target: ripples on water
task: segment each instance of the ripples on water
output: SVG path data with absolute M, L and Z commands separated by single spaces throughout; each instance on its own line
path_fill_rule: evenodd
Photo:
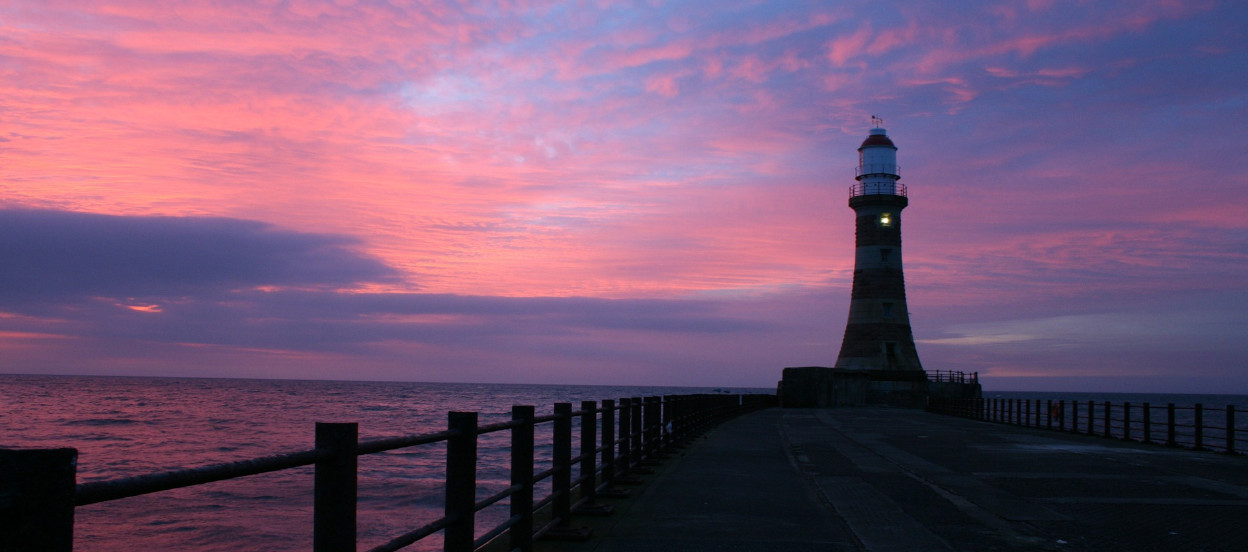
M 550 413 L 554 402 L 704 392 L 698 388 L 515 385 L 32 376 L 0 376 L 0 419 L 5 420 L 0 447 L 73 447 L 79 449 L 78 482 L 103 480 L 312 449 L 315 422 L 358 422 L 361 440 L 441 431 L 446 425 L 447 411 L 480 411 L 482 424 L 506 420 L 513 404 L 536 405 L 539 415 Z M 233 551 L 242 550 L 307 550 L 311 548 L 312 468 L 307 467 L 81 507 L 76 510 L 75 550 L 94 551 L 133 550 Z M 359 463 L 359 540 L 362 551 L 441 516 L 444 445 L 437 444 L 362 457 Z M 489 496 L 508 485 L 507 433 L 484 435 L 479 445 L 479 497 Z M 504 504 L 481 513 L 482 527 L 506 519 Z M 411 550 L 439 549 L 438 540 L 429 540 Z M 550 425 L 539 426 L 538 443 L 550 441 L 539 434 Z M 537 454 L 549 460 L 549 446 Z

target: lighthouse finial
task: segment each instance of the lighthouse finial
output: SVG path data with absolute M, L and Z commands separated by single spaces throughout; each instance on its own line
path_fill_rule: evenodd
M 882 128 L 883 124 L 883 119 L 875 115 L 871 115 L 871 119 L 873 128 Z

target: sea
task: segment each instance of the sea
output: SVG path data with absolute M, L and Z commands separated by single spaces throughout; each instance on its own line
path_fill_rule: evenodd
M 512 404 L 535 405 L 539 415 L 552 413 L 554 403 L 705 392 L 772 393 L 772 389 L 439 383 L 369 382 L 78 376 L 0 375 L 0 448 L 75 448 L 79 451 L 78 482 L 101 481 L 312 449 L 315 422 L 358 422 L 361 440 L 436 432 L 445 429 L 448 411 L 479 411 L 482 424 L 508 419 Z M 194 552 L 254 550 L 290 551 L 311 549 L 312 469 L 305 467 L 79 507 L 75 513 L 75 550 L 83 551 L 176 550 Z M 444 445 L 437 444 L 365 456 L 359 460 L 358 550 L 367 550 L 442 516 Z M 985 397 L 1175 404 L 1248 409 L 1248 395 L 1173 395 L 986 392 Z M 478 498 L 487 497 L 508 486 L 507 433 L 484 435 L 479 444 Z M 479 534 L 507 518 L 505 501 L 478 514 Z M 436 535 L 406 549 L 424 551 L 442 548 Z M 538 472 L 549 467 L 549 446 L 538 448 Z M 538 444 L 550 442 L 548 424 L 539 427 Z M 538 497 L 549 493 L 549 487 L 538 486 Z
M 0 375 L 0 448 L 77 448 L 79 482 L 108 480 L 313 449 L 315 422 L 358 422 L 360 440 L 431 433 L 446 429 L 448 411 L 478 411 L 481 424 L 509 420 L 512 405 L 534 405 L 538 415 L 553 413 L 553 403 L 622 398 L 710 392 L 775 393 L 771 389 L 669 387 L 377 382 L 23 375 Z M 301 551 L 311 550 L 313 471 L 307 467 L 83 506 L 75 511 L 75 551 L 175 550 L 193 552 L 254 550 Z M 364 456 L 359 461 L 358 549 L 367 550 L 442 516 L 445 445 L 436 444 Z M 509 485 L 506 431 L 482 436 L 479 445 L 478 498 L 486 498 Z M 537 426 L 538 471 L 549 468 L 550 423 Z M 507 519 L 505 502 L 478 513 L 479 533 Z M 441 550 L 437 534 L 404 550 Z M 536 496 L 548 495 L 550 488 L 539 485 Z

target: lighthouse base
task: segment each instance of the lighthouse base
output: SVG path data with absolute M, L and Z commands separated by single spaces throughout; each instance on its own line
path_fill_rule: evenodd
M 825 408 L 849 406 L 884 405 L 911 408 L 924 408 L 929 396 L 936 396 L 952 398 L 977 398 L 982 394 L 978 380 L 970 383 L 930 382 L 925 372 L 912 370 L 856 370 L 821 367 L 792 367 L 784 369 L 778 392 L 781 406 L 792 408 Z

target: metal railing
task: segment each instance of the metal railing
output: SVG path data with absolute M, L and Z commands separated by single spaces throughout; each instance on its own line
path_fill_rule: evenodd
M 1236 430 L 1246 426 L 1245 412 L 1232 405 L 1210 408 L 1198 403 L 1190 406 L 1179 406 L 1174 403 L 1158 406 L 1145 402 L 1141 404 L 1067 400 L 990 398 L 986 399 L 932 399 L 928 404 L 929 411 L 993 422 L 1071 432 L 1200 450 L 1212 450 L 1235 454 L 1248 450 L 1248 438 Z
M 929 382 L 944 383 L 974 384 L 978 383 L 978 372 L 969 372 L 947 370 L 947 371 L 936 370 L 934 371 L 925 371 Z
M 854 197 L 876 195 L 893 195 L 907 197 L 907 190 L 906 185 L 899 182 L 882 183 L 872 182 L 860 182 L 849 186 L 849 197 Z
M 641 465 L 724 420 L 746 412 L 776 405 L 775 395 L 702 394 L 623 398 L 619 400 L 583 401 L 575 412 L 571 403 L 556 403 L 550 415 L 536 416 L 534 406 L 513 406 L 511 420 L 479 426 L 477 412 L 449 412 L 446 431 L 359 442 L 357 423 L 316 423 L 314 449 L 285 454 L 99 482 L 76 483 L 77 450 L 71 448 L 0 450 L 0 550 L 72 551 L 74 507 L 299 467 L 314 466 L 313 549 L 318 552 L 356 551 L 358 457 L 365 455 L 444 442 L 446 447 L 444 516 L 394 538 L 369 552 L 396 551 L 441 531 L 444 551 L 464 552 L 477 550 L 506 534 L 509 550 L 531 551 L 535 538 L 575 530 L 570 524 L 573 513 L 593 507 L 599 493 L 628 480 Z M 489 497 L 476 501 L 479 436 L 510 430 L 510 486 Z M 551 423 L 551 468 L 535 473 L 534 426 Z M 509 518 L 477 537 L 476 512 L 509 499 Z M 549 479 L 550 494 L 535 501 L 534 484 Z M 573 420 L 580 420 L 580 444 L 573 457 Z M 548 510 L 550 521 L 535 529 L 535 512 Z

